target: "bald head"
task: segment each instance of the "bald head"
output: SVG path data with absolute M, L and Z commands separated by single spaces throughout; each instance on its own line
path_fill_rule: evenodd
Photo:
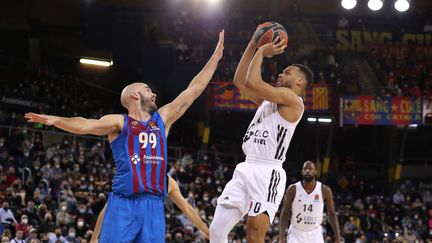
M 121 93 L 121 102 L 122 106 L 128 109 L 130 108 L 131 104 L 133 101 L 138 99 L 139 95 L 139 93 L 146 89 L 147 87 L 148 89 L 148 85 L 144 83 L 137 82 L 129 85 L 124 88 Z
M 309 160 L 305 162 L 304 161 L 303 168 L 310 166 L 308 167 L 312 167 L 315 168 L 315 163 L 313 161 L 309 161 Z
M 121 103 L 129 112 L 142 111 L 150 113 L 157 110 L 156 99 L 156 94 L 154 94 L 148 85 L 144 83 L 140 82 L 136 82 L 129 85 L 124 88 L 121 94 Z
M 310 182 L 314 180 L 316 176 L 317 172 L 316 170 L 315 163 L 311 161 L 306 161 L 303 165 L 302 172 L 303 181 L 304 179 L 306 182 Z

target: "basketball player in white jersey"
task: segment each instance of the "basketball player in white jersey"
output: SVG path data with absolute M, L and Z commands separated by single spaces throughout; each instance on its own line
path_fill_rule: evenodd
M 232 180 L 228 182 L 218 201 L 214 217 L 210 227 L 210 243 L 227 243 L 227 237 L 233 226 L 237 224 L 243 216 L 248 215 L 246 233 L 248 243 L 264 242 L 265 235 L 277 211 L 285 190 L 286 175 L 282 165 L 285 160 L 285 155 L 296 127 L 303 114 L 304 109 L 303 100 L 299 97 L 304 94 L 307 83 L 312 81 L 313 74 L 308 67 L 301 65 L 292 65 L 288 67 L 280 74 L 275 88 L 263 81 L 261 75 L 261 68 L 264 57 L 271 57 L 284 51 L 286 44 L 277 40 L 261 47 L 257 50 L 257 44 L 253 37 L 248 45 L 240 61 L 235 74 L 233 83 L 254 102 L 260 105 L 245 134 L 242 147 L 246 157 L 245 162 L 237 164 Z
M 307 161 L 303 164 L 302 173 L 303 180 L 289 186 L 285 196 L 284 204 L 281 212 L 279 228 L 279 242 L 283 243 L 287 242 L 286 235 L 287 228 L 289 225 L 288 236 L 288 243 L 317 243 L 324 242 L 321 223 L 322 224 L 324 204 L 326 205 L 328 212 L 331 226 L 335 235 L 335 243 L 341 243 L 340 232 L 338 219 L 335 211 L 332 192 L 330 188 L 315 179 L 316 175 L 316 171 L 315 164 L 311 161 Z

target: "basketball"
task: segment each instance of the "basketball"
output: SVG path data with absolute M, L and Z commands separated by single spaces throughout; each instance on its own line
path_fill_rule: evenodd
M 259 25 L 254 37 L 256 42 L 258 45 L 258 47 L 260 47 L 275 40 L 279 36 L 281 40 L 285 40 L 285 44 L 288 44 L 288 37 L 286 29 L 280 24 L 276 22 L 266 22 Z

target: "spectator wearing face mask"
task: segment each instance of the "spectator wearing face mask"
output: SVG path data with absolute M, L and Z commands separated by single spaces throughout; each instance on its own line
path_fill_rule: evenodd
M 68 213 L 67 208 L 66 202 L 62 202 L 61 204 L 60 202 L 60 209 L 57 214 L 56 217 L 57 221 L 56 222 L 57 225 L 65 224 L 67 225 L 71 223 L 72 221 L 72 216 Z
M 12 211 L 9 207 L 9 204 L 6 200 L 5 203 L 4 201 L 1 209 L 0 207 L 0 220 L 3 225 L 7 228 L 11 226 L 14 227 L 17 222 Z
M 69 227 L 68 232 L 68 234 L 66 238 L 65 238 L 68 243 L 80 243 L 80 241 L 78 237 L 77 239 L 76 232 L 76 231 L 74 227 Z
M 67 243 L 66 239 L 62 235 L 61 227 L 56 227 L 54 233 L 55 234 L 51 233 L 48 234 L 49 242 L 50 243 L 57 243 L 59 242 L 63 243 Z
M 85 217 L 79 217 L 77 221 L 76 227 L 75 232 L 76 230 L 76 235 L 81 238 L 85 237 L 86 234 L 89 228 L 89 226 L 86 222 L 84 218 Z
M 24 213 L 21 217 L 21 219 L 20 223 L 17 224 L 16 227 L 15 226 L 17 232 L 20 231 L 22 231 L 23 235 L 23 239 L 27 238 L 29 236 L 30 230 L 32 227 L 33 226 L 29 225 L 29 220 L 27 215 L 25 214 Z
M 29 200 L 31 201 L 28 201 L 27 206 L 23 211 L 23 213 L 27 214 L 28 218 L 29 224 L 35 225 L 39 224 L 40 220 L 36 212 L 35 208 L 35 204 L 33 200 Z

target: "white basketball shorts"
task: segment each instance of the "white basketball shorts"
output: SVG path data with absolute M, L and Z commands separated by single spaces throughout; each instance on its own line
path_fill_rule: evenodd
M 227 204 L 238 208 L 243 215 L 255 216 L 264 212 L 268 213 L 271 225 L 284 195 L 286 183 L 286 174 L 282 167 L 281 163 L 270 160 L 272 159 L 267 160 L 252 158 L 248 156 L 245 162 L 240 163 L 237 165 L 232 178 L 227 184 L 218 200 L 218 204 Z

